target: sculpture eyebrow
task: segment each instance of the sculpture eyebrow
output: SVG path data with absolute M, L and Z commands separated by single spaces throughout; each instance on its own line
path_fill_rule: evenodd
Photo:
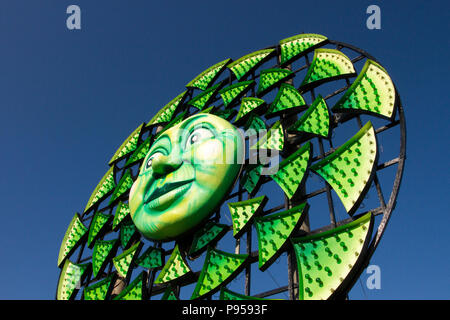
M 193 122 L 197 120 L 207 116 L 206 114 L 201 114 L 199 115 L 194 116 L 191 118 L 186 120 L 186 122 L 182 124 L 183 125 L 179 128 L 183 129 Z

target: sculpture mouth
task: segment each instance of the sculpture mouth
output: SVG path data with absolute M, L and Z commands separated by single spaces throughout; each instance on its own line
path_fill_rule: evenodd
M 166 208 L 190 188 L 194 179 L 189 179 L 187 180 L 165 183 L 162 187 L 154 189 L 147 197 L 144 202 L 146 206 L 150 209 L 164 209 Z

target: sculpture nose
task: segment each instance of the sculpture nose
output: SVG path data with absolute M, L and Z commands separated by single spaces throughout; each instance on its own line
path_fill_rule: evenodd
M 171 153 L 173 154 L 171 154 L 167 156 L 164 155 L 160 156 L 153 160 L 152 165 L 153 175 L 156 179 L 157 178 L 164 176 L 176 170 L 180 167 L 182 163 L 182 159 L 178 156 Z

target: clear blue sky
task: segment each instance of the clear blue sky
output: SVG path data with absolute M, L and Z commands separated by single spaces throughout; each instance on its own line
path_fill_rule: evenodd
M 182 90 L 183 86 L 203 69 L 227 57 L 237 58 L 252 51 L 277 43 L 281 39 L 303 32 L 319 33 L 363 48 L 379 59 L 388 70 L 401 94 L 407 121 L 407 163 L 397 206 L 380 246 L 370 263 L 380 265 L 382 273 L 382 290 L 362 290 L 358 283 L 352 291 L 350 298 L 389 299 L 450 299 L 449 248 L 449 162 L 448 133 L 449 18 L 450 5 L 443 1 L 223 1 L 39 1 L 3 0 L 0 5 L 0 103 L 1 117 L 0 136 L 2 141 L 0 190 L 2 222 L 0 226 L 0 299 L 53 299 L 59 272 L 56 265 L 60 243 L 74 212 L 82 210 L 93 189 L 105 171 L 107 162 L 123 139 L 143 121 L 147 121 L 162 106 Z M 80 5 L 82 12 L 82 31 L 69 31 L 66 27 L 66 7 L 71 4 Z M 372 3 L 381 7 L 382 30 L 366 29 L 366 9 Z

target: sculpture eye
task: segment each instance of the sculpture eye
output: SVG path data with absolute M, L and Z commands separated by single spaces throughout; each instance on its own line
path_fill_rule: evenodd
M 186 148 L 190 147 L 190 146 L 199 142 L 203 140 L 208 139 L 214 137 L 214 135 L 209 129 L 202 127 L 201 128 L 195 129 L 189 136 L 186 142 Z
M 148 158 L 145 168 L 146 170 L 150 168 L 151 168 L 153 160 L 163 155 L 161 152 L 157 152 L 155 153 L 151 156 Z

